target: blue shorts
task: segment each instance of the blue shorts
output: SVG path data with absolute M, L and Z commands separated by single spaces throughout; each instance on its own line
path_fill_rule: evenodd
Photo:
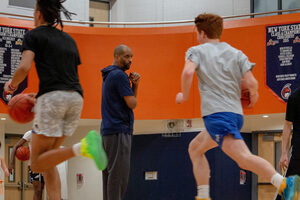
M 231 134 L 237 139 L 243 139 L 240 133 L 240 129 L 242 128 L 243 124 L 243 117 L 242 115 L 230 112 L 218 112 L 220 113 L 216 113 L 203 117 L 204 122 L 206 129 L 212 138 L 221 148 L 222 144 L 224 135 L 225 136 L 229 134 Z

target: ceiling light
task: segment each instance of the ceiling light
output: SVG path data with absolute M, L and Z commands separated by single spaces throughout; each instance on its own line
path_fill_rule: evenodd
M 270 115 L 264 115 L 261 117 L 266 118 L 270 117 L 268 116 Z
M 5 120 L 7 119 L 3 117 L 1 119 L 0 117 L 1 120 Z

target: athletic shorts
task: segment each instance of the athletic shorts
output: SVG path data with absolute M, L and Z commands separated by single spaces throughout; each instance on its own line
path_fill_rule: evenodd
M 216 113 L 203 117 L 204 122 L 206 130 L 207 130 L 213 140 L 221 147 L 223 141 L 223 137 L 229 134 L 231 134 L 237 139 L 243 139 L 240 133 L 240 129 L 242 128 L 243 122 L 243 117 L 242 115 L 230 112 L 218 112 L 220 113 Z
M 71 136 L 77 127 L 80 117 L 83 104 L 83 98 L 78 92 L 74 91 L 64 91 L 59 90 L 55 91 L 49 92 L 38 97 L 34 109 L 35 115 L 33 125 L 33 133 L 43 135 L 49 137 L 54 137 Z
M 36 173 L 32 172 L 30 168 L 29 169 L 29 180 L 31 184 L 33 181 L 41 181 L 39 182 L 44 183 L 44 179 L 42 174 L 40 173 Z

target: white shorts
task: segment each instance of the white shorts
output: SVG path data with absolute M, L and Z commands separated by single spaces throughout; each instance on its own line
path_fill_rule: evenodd
M 36 103 L 34 107 L 34 111 L 35 115 L 32 129 L 34 133 L 44 135 L 48 137 L 54 137 L 71 136 L 77 127 L 80 117 L 83 104 L 83 98 L 78 92 L 74 91 L 66 91 L 59 90 L 55 91 L 49 92 L 38 97 Z

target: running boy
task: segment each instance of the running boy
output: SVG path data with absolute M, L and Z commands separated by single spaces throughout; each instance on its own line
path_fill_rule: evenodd
M 191 142 L 189 146 L 189 153 L 192 161 L 194 174 L 197 184 L 198 193 L 195 200 L 206 200 L 210 199 L 209 192 L 209 181 L 210 171 L 208 162 L 205 156 L 205 152 L 213 148 L 218 146 L 243 169 L 248 170 L 270 181 L 279 191 L 284 196 L 285 200 L 292 200 L 295 195 L 299 192 L 299 182 L 300 178 L 296 176 L 285 178 L 278 174 L 270 163 L 263 159 L 251 153 L 245 143 L 240 133 L 243 123 L 243 112 L 241 104 L 241 81 L 243 77 L 243 83 L 250 93 L 250 102 L 249 107 L 251 107 L 257 102 L 258 96 L 258 84 L 251 71 L 253 64 L 249 62 L 246 55 L 224 42 L 220 42 L 220 37 L 223 30 L 223 20 L 220 16 L 212 14 L 201 14 L 195 18 L 195 24 L 197 28 L 197 38 L 200 45 L 189 48 L 186 54 L 186 62 L 182 73 L 181 82 L 181 92 L 176 95 L 176 103 L 182 103 L 187 100 L 192 82 L 194 73 L 196 72 L 198 79 L 201 98 L 201 111 L 206 129 L 197 135 Z

